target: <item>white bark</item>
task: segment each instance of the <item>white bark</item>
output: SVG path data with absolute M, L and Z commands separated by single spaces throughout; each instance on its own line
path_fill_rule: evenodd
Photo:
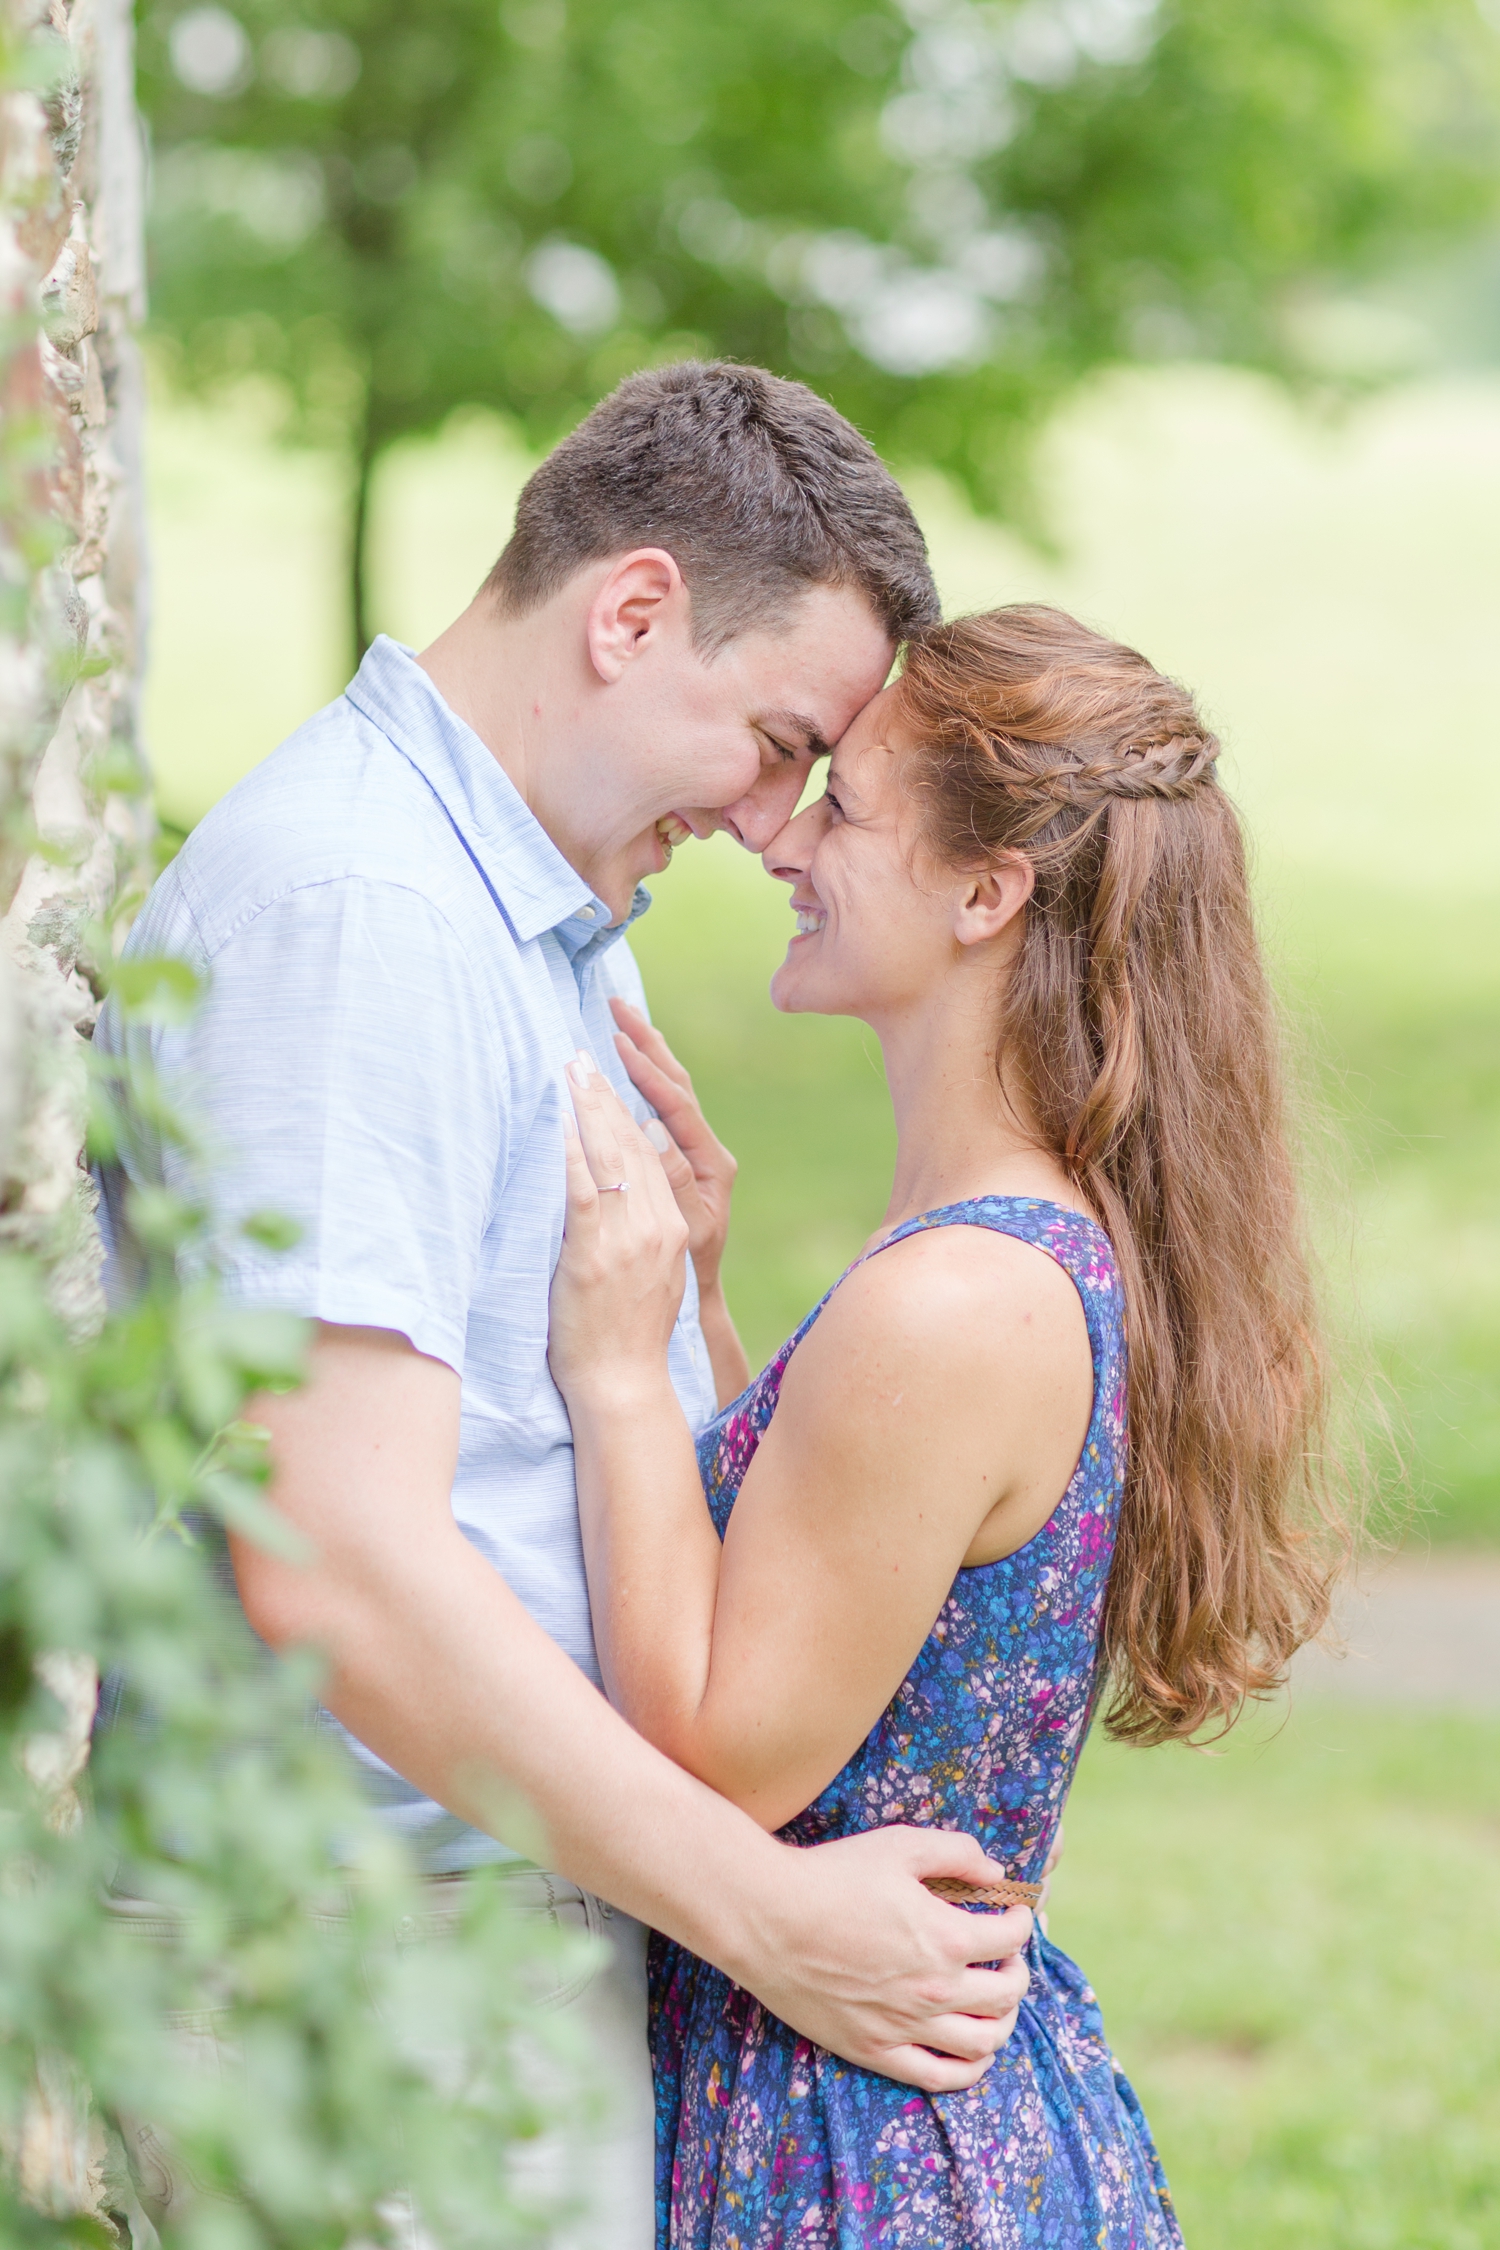
M 90 925 L 108 926 L 144 866 L 150 823 L 136 728 L 142 621 L 139 446 L 140 381 L 131 332 L 142 311 L 141 144 L 133 90 L 132 18 L 127 0 L 0 0 L 16 42 L 53 53 L 62 69 L 49 95 L 11 86 L 0 95 L 0 315 L 15 342 L 0 372 L 9 497 L 0 525 L 0 581 L 9 600 L 0 628 L 0 1237 L 43 1255 L 57 1308 L 81 1328 L 98 1318 L 100 1254 L 81 1153 L 85 1090 L 83 1045 L 97 1006 Z M 37 465 L 18 476 L 21 454 Z
M 135 729 L 141 636 L 139 377 L 130 334 L 142 311 L 141 144 L 135 108 L 130 0 L 0 0 L 5 48 L 22 58 L 21 81 L 0 84 L 0 1245 L 40 1257 L 57 1310 L 81 1332 L 99 1318 L 101 1256 L 82 1153 L 86 1093 L 85 1046 L 97 1005 L 90 925 L 109 925 L 146 862 L 150 817 Z M 55 2217 L 101 2212 L 103 2136 L 77 2072 L 63 2057 L 42 2057 L 9 2159 L 32 2206 Z M 98 1678 L 89 1659 L 53 1652 L 37 1668 L 63 1710 L 60 1727 L 25 1744 L 21 1761 L 61 1833 L 80 1818 L 76 1784 L 86 1762 Z M 45 52 L 60 66 L 50 92 L 38 95 L 30 66 Z

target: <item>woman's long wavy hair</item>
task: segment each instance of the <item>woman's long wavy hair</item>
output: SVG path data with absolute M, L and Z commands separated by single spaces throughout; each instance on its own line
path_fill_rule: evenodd
M 1349 1544 L 1326 1465 L 1324 1368 L 1286 1116 L 1278 1027 L 1255 932 L 1240 817 L 1215 775 L 1218 746 L 1187 693 L 1137 654 L 1049 607 L 1017 604 L 936 628 L 911 647 L 895 692 L 901 720 L 919 745 L 906 767 L 929 847 L 943 864 L 967 868 L 1019 853 L 1036 871 L 1018 953 L 1003 996 L 996 1059 L 1002 1084 L 1022 1090 L 1042 1134 L 1110 1235 L 1124 1286 L 1129 1354 L 1129 1467 L 1104 1622 L 1111 1732 L 1142 1744 L 1225 1729 L 1250 1699 L 1280 1685 L 1293 1652 L 1326 1623 L 1332 1580 Z

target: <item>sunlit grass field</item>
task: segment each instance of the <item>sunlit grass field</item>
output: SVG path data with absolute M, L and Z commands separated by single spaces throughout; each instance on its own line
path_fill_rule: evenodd
M 1262 909 L 1308 1104 L 1306 1139 L 1332 1300 L 1352 1365 L 1378 1373 L 1403 1476 L 1408 1537 L 1500 1545 L 1500 632 L 1500 385 L 1413 391 L 1320 426 L 1243 378 L 1195 372 L 1108 383 L 1067 416 L 1048 447 L 1039 484 L 1056 551 L 1041 557 L 921 478 L 912 483 L 950 607 L 1036 596 L 1060 601 L 1137 644 L 1197 688 L 1227 743 L 1226 770 L 1253 823 Z M 1074 1802 L 1053 1931 L 1095 1978 L 1122 2061 L 1144 2097 L 1179 2197 L 1190 2250 L 1492 2250 L 1500 2234 L 1500 1725 L 1321 1706 L 1246 1728 L 1222 1757 L 1090 1747 Z M 723 841 L 681 851 L 635 941 L 657 1013 L 742 1165 L 730 1287 L 753 1356 L 773 1349 L 881 1219 L 892 1141 L 877 1044 L 856 1024 L 776 1017 L 765 989 L 790 927 L 784 894 Z M 228 419 L 172 405 L 153 427 L 154 660 L 146 711 L 164 813 L 185 825 L 342 681 L 335 481 L 323 463 L 269 447 L 249 403 Z M 390 462 L 380 496 L 380 620 L 419 646 L 464 602 L 500 545 L 523 464 L 478 421 Z
M 1222 1756 L 1124 1750 L 1093 1738 L 1071 1804 L 1051 1932 L 1094 1981 L 1119 2061 L 1144 2101 L 1179 2208 L 1188 2250 L 1493 2250 L 1500 2237 L 1500 1757 L 1500 1726 L 1461 1718 L 1413 1717 L 1324 1702 L 1300 1707 L 1278 1733 L 1265 1720 L 1247 1723 Z

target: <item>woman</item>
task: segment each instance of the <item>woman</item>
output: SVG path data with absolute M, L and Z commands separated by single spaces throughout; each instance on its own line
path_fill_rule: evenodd
M 651 1741 L 795 1843 L 897 1821 L 965 1828 L 1022 1883 L 1041 1873 L 1096 1701 L 1120 1737 L 1150 1743 L 1227 1727 L 1325 1618 L 1329 1583 L 1308 1523 L 1333 1520 L 1317 1471 L 1320 1388 L 1269 1002 L 1254 935 L 1238 818 L 1214 775 L 1217 748 L 1184 692 L 1137 656 L 1051 609 L 1015 606 L 935 630 L 834 752 L 825 799 L 794 818 L 764 859 L 791 887 L 798 928 L 771 990 L 779 1008 L 856 1015 L 880 1036 L 900 1139 L 886 1226 L 756 1381 L 693 1441 L 666 1378 L 666 1346 L 681 1289 L 686 1228 L 650 1145 L 583 1060 L 550 1348 L 575 1431 L 581 1518 L 601 1661 L 612 1698 Z M 1151 2136 L 1078 1969 L 1038 1932 L 1029 1998 L 996 2064 L 966 2092 L 925 2096 L 810 2047 L 713 1968 L 658 1940 L 652 1962 L 660 2241 L 705 2250 L 801 2245 L 1165 2250 L 1181 2240 Z

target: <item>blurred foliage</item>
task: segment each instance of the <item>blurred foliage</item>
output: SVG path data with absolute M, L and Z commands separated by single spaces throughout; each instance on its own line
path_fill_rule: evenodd
M 181 378 L 199 387 L 266 373 L 287 387 L 300 432 L 345 448 L 352 468 L 351 570 L 356 632 L 365 633 L 363 561 L 370 468 L 385 447 L 473 402 L 502 411 L 545 446 L 630 369 L 686 353 L 726 353 L 807 377 L 896 458 L 941 463 L 985 505 L 1019 503 L 1026 436 L 1067 385 L 1098 363 L 1135 356 L 1220 355 L 1296 374 L 1314 347 L 1298 302 L 1478 219 L 1493 206 L 1498 42 L 1470 0 L 912 0 L 755 0 L 712 10 L 680 0 L 337 0 L 235 0 L 235 8 L 154 0 L 140 23 L 141 90 L 156 141 L 153 308 Z
M 149 2156 L 138 2127 L 164 2134 L 191 2192 L 164 2223 L 168 2250 L 478 2249 L 543 2238 L 547 2213 L 523 2209 L 515 2152 L 546 2123 L 537 2086 L 562 2082 L 536 1979 L 579 1967 L 505 1906 L 497 1877 L 466 1886 L 452 1942 L 430 1943 L 432 1896 L 371 1808 L 329 1733 L 310 1723 L 315 1668 L 276 1662 L 252 1637 L 229 1591 L 225 1531 L 285 1541 L 263 1499 L 264 1439 L 245 1417 L 254 1394 L 299 1379 L 303 1324 L 229 1305 L 215 1282 L 207 1210 L 162 1191 L 135 1192 L 127 1215 L 139 1251 L 128 1303 L 109 1314 L 77 1276 L 77 1232 L 87 1221 L 75 1150 L 104 1167 L 143 1137 L 202 1156 L 147 1069 L 97 1055 L 72 1028 L 106 986 L 128 1022 L 181 1021 L 199 1002 L 201 980 L 180 960 L 114 962 L 111 943 L 134 900 L 61 890 L 0 951 L 0 2062 L 0 2244 L 144 2249 L 158 2239 L 137 2205 L 124 2150 Z M 40 837 L 32 782 L 71 685 L 123 661 L 112 619 L 80 659 L 78 625 L 119 590 L 77 592 L 63 429 L 40 407 L 36 251 L 48 187 L 40 131 L 97 130 L 93 85 L 63 75 L 67 54 L 45 12 L 27 5 L 0 19 L 7 307 L 0 331 L 0 827 L 10 904 L 19 862 L 35 851 L 64 875 L 111 834 L 103 806 L 144 788 L 140 766 L 117 741 L 85 765 L 75 798 L 82 835 Z M 54 1174 L 17 1170 L 39 1122 Z M 285 1234 L 268 1214 L 252 1224 L 272 1247 Z M 57 97 L 52 113 L 27 112 L 34 88 Z M 123 215 L 106 201 L 88 216 L 111 229 Z M 108 1724 L 93 1732 L 101 1678 Z
M 297 1379 L 303 1324 L 226 1305 L 209 1275 L 183 1287 L 177 1261 L 198 1265 L 206 1214 L 160 1190 L 134 1195 L 132 1230 L 148 1246 L 139 1295 L 81 1340 L 49 1310 L 40 1261 L 12 1253 L 0 1261 L 0 2062 L 0 2236 L 7 2244 L 123 2241 L 131 2198 L 122 2149 L 136 2119 L 165 2134 L 199 2193 L 168 2229 L 167 2243 L 211 2250 L 323 2250 L 408 2241 L 411 2204 L 443 2250 L 540 2238 L 518 2214 L 507 2187 L 508 2151 L 543 2124 L 536 2097 L 535 1943 L 481 1875 L 442 1963 L 410 1941 L 428 1912 L 407 1857 L 376 1819 L 328 1735 L 308 1724 L 311 1670 L 269 1661 L 227 1593 L 222 1566 L 222 1528 L 285 1539 L 262 1501 L 263 1447 L 241 1415 L 248 1393 Z M 184 1137 L 149 1080 L 95 1060 L 91 1156 L 108 1163 L 128 1133 Z M 138 1018 L 191 1007 L 193 978 L 181 963 L 136 962 L 115 982 L 116 1003 Z M 53 2152 L 70 2138 L 89 2151 L 94 2218 L 71 2207 Z M 239 2059 L 223 2072 L 167 2031 L 169 2019 L 212 2034 Z M 155 1907 L 153 1940 L 104 1907 L 109 1884 Z M 97 1672 L 113 1714 L 79 1777 Z

